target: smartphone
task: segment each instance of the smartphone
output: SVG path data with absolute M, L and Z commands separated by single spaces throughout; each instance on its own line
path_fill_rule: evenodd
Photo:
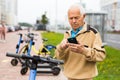
M 76 37 L 71 37 L 73 38 L 69 38 L 67 39 L 69 43 L 79 44 L 78 43 L 78 41 L 77 43 Z

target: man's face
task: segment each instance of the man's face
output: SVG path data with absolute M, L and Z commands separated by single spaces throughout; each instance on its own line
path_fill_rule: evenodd
M 80 14 L 80 13 L 79 9 L 71 9 L 70 11 L 69 9 L 68 15 L 68 19 L 71 26 L 74 30 L 75 30 L 81 26 L 83 26 L 84 22 L 84 16 Z

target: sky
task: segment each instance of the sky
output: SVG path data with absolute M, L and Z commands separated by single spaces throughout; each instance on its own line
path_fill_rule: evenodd
M 18 21 L 21 22 L 26 22 L 34 24 L 36 21 L 36 20 L 41 18 L 41 15 L 45 13 L 46 11 L 46 15 L 49 19 L 51 24 L 54 24 L 55 22 L 55 20 L 61 21 L 66 19 L 65 18 L 67 15 L 67 10 L 69 7 L 71 5 L 75 3 L 79 3 L 81 1 L 79 0 L 18 0 Z M 92 10 L 97 11 L 95 10 L 100 10 L 100 6 L 99 1 L 101 0 L 81 0 L 82 3 L 85 3 L 87 11 L 88 10 Z

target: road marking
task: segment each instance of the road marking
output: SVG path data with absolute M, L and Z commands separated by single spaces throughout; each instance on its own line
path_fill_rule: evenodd
M 110 40 L 106 40 L 106 41 L 118 44 L 120 44 L 120 42 L 118 41 Z
M 2 60 L 2 62 L 9 62 L 11 60 L 5 59 L 7 60 Z

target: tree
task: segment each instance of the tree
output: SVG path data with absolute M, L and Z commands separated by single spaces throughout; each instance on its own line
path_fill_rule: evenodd
M 46 11 L 42 16 L 41 22 L 44 26 L 46 30 L 46 26 L 49 22 L 49 21 L 46 15 Z
M 36 22 L 35 27 L 39 30 L 46 30 L 46 26 L 49 22 L 49 20 L 46 15 L 46 11 L 44 14 L 42 14 L 41 18 L 37 19 Z
M 19 23 L 20 26 L 32 27 L 34 27 L 29 23 L 22 22 L 24 23 Z

